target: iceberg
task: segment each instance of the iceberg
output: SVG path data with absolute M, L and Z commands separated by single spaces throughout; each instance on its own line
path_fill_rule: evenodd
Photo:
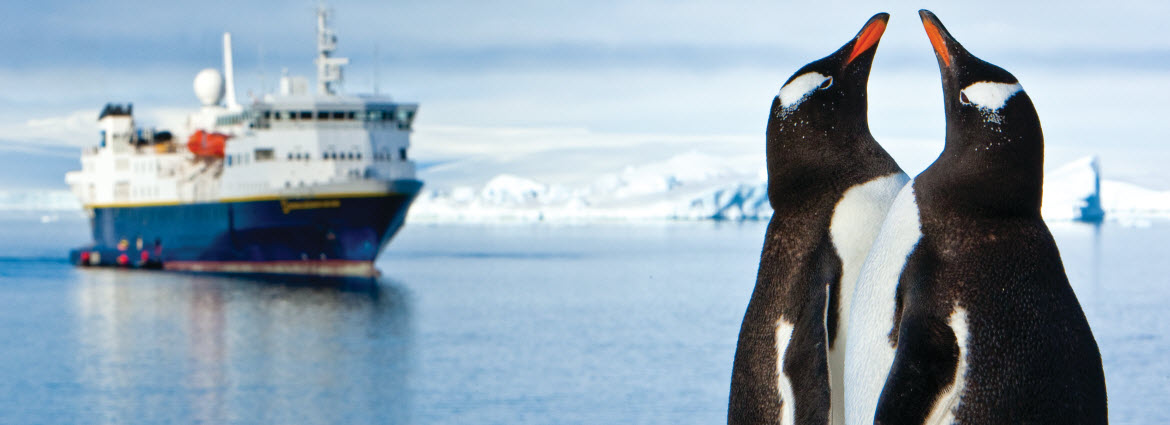
M 1089 155 L 1045 173 L 1042 203 L 1042 216 L 1047 220 L 1098 222 L 1102 221 L 1105 215 L 1101 202 L 1101 188 L 1099 158 Z

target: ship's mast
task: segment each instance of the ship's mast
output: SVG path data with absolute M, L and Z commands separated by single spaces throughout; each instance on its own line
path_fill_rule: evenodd
M 337 38 L 335 32 L 327 26 L 330 13 L 329 9 L 322 5 L 317 8 L 317 36 L 318 56 L 315 62 L 318 69 L 318 95 L 335 95 L 343 79 L 342 66 L 348 64 L 348 58 L 336 57 L 331 57 L 337 46 Z

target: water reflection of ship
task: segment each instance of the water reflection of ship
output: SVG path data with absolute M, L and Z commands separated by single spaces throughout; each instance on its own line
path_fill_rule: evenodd
M 149 273 L 131 274 L 107 270 L 84 270 L 75 295 L 79 314 L 79 381 L 87 390 L 87 403 L 112 424 L 147 418 L 149 422 L 190 421 L 205 423 L 313 423 L 408 422 L 410 400 L 406 385 L 412 341 L 409 295 L 398 282 L 365 279 L 295 280 Z

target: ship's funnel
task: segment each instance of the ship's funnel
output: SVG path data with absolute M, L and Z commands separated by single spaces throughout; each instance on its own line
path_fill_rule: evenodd
M 228 109 L 239 109 L 239 105 L 237 102 L 234 89 L 234 75 L 232 58 L 231 33 L 226 31 L 223 36 L 224 73 L 226 97 L 226 105 Z

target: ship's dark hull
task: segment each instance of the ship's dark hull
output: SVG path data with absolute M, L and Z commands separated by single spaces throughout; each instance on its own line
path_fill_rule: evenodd
M 403 224 L 408 209 L 422 183 L 412 180 L 395 182 L 387 192 L 295 198 L 260 198 L 224 202 L 150 206 L 94 207 L 92 220 L 94 246 L 75 250 L 70 254 L 75 264 L 162 268 L 172 270 L 340 275 L 374 275 L 373 261 Z

